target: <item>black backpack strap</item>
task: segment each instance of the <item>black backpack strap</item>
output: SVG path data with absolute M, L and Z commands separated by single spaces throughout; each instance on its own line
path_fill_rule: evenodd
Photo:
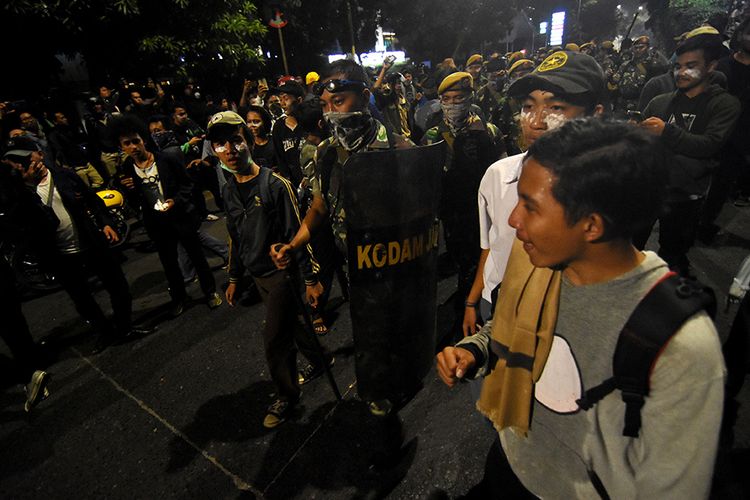
M 702 310 L 706 310 L 712 317 L 715 313 L 716 303 L 713 291 L 696 281 L 681 277 L 673 273 L 669 273 L 655 285 L 636 307 L 620 333 L 614 354 L 613 365 L 614 376 L 598 386 L 589 389 L 579 401 L 579 406 L 583 409 L 589 409 L 616 388 L 622 392 L 622 398 L 626 405 L 623 436 L 637 437 L 641 426 L 640 411 L 650 390 L 649 382 L 651 373 L 659 356 L 672 337 L 680 328 L 686 320 Z

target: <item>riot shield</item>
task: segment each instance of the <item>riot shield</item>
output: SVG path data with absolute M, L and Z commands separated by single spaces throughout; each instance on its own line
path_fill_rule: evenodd
M 432 365 L 436 346 L 436 305 L 438 234 L 439 228 L 437 220 L 444 153 L 444 142 L 428 146 L 359 153 L 350 157 L 343 167 L 343 185 L 350 285 L 350 303 L 355 351 L 355 364 L 359 396 L 365 400 L 396 399 L 417 389 Z

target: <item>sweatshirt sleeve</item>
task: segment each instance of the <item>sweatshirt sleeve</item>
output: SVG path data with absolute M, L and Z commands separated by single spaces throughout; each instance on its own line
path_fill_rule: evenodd
M 301 219 L 298 202 L 294 190 L 290 181 L 274 173 L 273 178 L 276 182 L 271 183 L 276 192 L 274 202 L 278 211 L 278 218 L 281 225 L 281 232 L 283 237 L 283 241 L 291 241 L 299 230 L 301 223 Z M 319 272 L 319 266 L 313 255 L 310 245 L 307 245 L 303 248 L 298 248 L 295 252 L 295 256 L 306 284 L 313 284 L 317 282 L 316 274 Z
M 245 267 L 240 256 L 239 246 L 238 245 L 239 239 L 237 235 L 236 227 L 231 222 L 229 217 L 227 217 L 227 228 L 229 235 L 229 263 L 228 267 L 229 281 L 231 283 L 237 283 L 241 281 L 245 271 Z
M 723 404 L 725 370 L 718 336 L 712 322 L 705 313 L 699 313 L 686 322 L 680 331 L 673 337 L 656 363 L 651 378 L 651 390 L 641 411 L 642 425 L 639 438 L 631 440 L 627 450 L 627 458 L 633 469 L 637 493 L 636 498 L 658 498 L 691 499 L 708 498 L 717 451 Z
M 664 130 L 662 137 L 666 145 L 676 153 L 693 158 L 713 158 L 730 137 L 740 114 L 741 109 L 739 101 L 728 93 L 715 98 L 707 110 L 712 115 L 704 133 L 700 134 L 694 134 L 675 125 L 667 123 Z
M 467 374 L 467 378 L 479 378 L 488 375 L 494 367 L 494 362 L 496 359 L 490 348 L 492 325 L 492 320 L 488 320 L 476 334 L 466 337 L 454 346 L 468 350 L 474 355 L 476 362 L 474 369 Z

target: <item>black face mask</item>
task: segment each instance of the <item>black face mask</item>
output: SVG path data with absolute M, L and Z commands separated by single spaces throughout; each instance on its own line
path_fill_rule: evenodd
M 174 132 L 170 130 L 156 132 L 151 134 L 153 140 L 159 150 L 162 151 L 168 147 L 179 146 L 179 142 L 177 140 Z
M 277 103 L 271 103 L 273 104 L 269 105 L 269 110 L 273 116 L 278 118 L 279 117 L 284 113 L 282 107 Z

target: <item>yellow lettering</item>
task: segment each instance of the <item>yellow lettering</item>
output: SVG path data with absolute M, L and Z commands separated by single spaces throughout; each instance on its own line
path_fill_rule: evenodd
M 369 256 L 370 249 L 372 245 L 365 245 L 364 247 L 358 244 L 357 251 L 357 263 L 359 271 L 365 267 L 369 269 L 372 268 L 372 263 Z
M 381 243 L 379 243 L 374 246 L 372 253 L 372 260 L 375 266 L 379 268 L 383 267 L 386 263 L 387 258 L 387 254 L 386 247 Z
M 409 239 L 405 239 L 403 242 L 400 262 L 403 263 L 412 259 L 411 252 L 411 247 Z
M 415 258 L 421 257 L 424 252 L 424 235 L 420 235 L 413 238 L 412 239 L 413 254 Z
M 401 251 L 400 245 L 397 241 L 393 241 L 388 243 L 388 264 L 392 266 L 399 263 Z

